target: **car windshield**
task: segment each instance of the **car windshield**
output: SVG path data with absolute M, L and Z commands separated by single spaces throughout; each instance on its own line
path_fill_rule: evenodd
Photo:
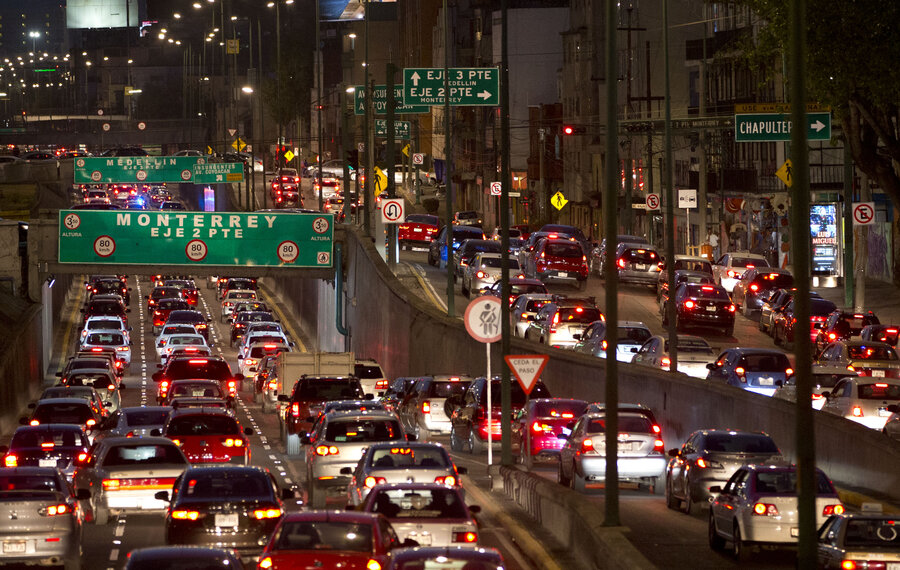
M 843 544 L 847 548 L 886 548 L 893 551 L 900 550 L 900 521 L 891 519 L 870 519 L 856 517 L 846 520 L 846 531 Z
M 220 360 L 203 358 L 184 358 L 172 362 L 165 370 L 166 374 L 170 379 L 185 378 L 200 378 L 218 380 L 228 380 L 232 378 L 232 374 L 228 365 L 224 360 Z
M 675 265 L 675 270 L 686 270 L 712 274 L 712 268 L 710 262 L 706 261 L 692 260 L 676 260 Z
M 654 433 L 652 423 L 646 416 L 640 415 L 629 415 L 620 413 L 618 419 L 618 428 L 619 432 L 630 433 Z M 586 427 L 588 434 L 605 433 L 605 418 L 594 418 L 589 421 Z
M 106 319 L 93 319 L 87 322 L 86 328 L 89 330 L 118 330 L 122 328 L 122 323 L 120 320 Z
M 218 501 L 226 497 L 231 498 L 238 497 L 245 500 L 274 500 L 274 494 L 271 481 L 266 473 L 250 471 L 226 472 L 216 469 L 209 470 L 197 469 L 191 471 L 182 484 L 181 489 L 182 493 L 181 500 Z
M 732 257 L 731 261 L 732 267 L 769 267 L 768 262 L 764 259 L 754 258 L 750 258 Z
M 760 287 L 768 289 L 777 288 L 789 288 L 793 286 L 794 280 L 792 275 L 781 273 L 767 273 L 759 273 L 753 280 L 752 283 Z
M 413 447 L 393 446 L 389 448 L 375 449 L 370 458 L 371 466 L 377 468 L 396 468 L 423 467 L 446 468 L 450 465 L 448 458 L 440 448 L 434 447 Z
M 325 433 L 325 440 L 332 442 L 348 442 L 352 443 L 359 442 L 388 441 L 403 437 L 397 420 L 360 418 L 352 418 L 333 421 L 328 423 Z
M 188 333 L 188 334 L 196 332 L 196 329 L 191 325 L 173 325 L 164 327 L 161 336 L 165 335 L 182 334 Z
M 185 309 L 189 306 L 186 301 L 181 299 L 171 298 L 166 298 L 160 300 L 157 304 L 156 308 L 159 310 L 166 310 Z
M 535 417 L 555 419 L 566 419 L 577 418 L 584 414 L 587 407 L 587 403 L 582 401 L 543 401 L 534 403 L 533 413 Z
M 642 344 L 652 336 L 648 329 L 641 327 L 624 327 L 620 326 L 618 329 L 618 342 L 622 343 L 637 344 Z
M 744 354 L 739 361 L 738 366 L 742 367 L 748 372 L 783 372 L 791 366 L 786 355 L 782 353 L 760 354 L 751 354 Z
M 453 228 L 453 240 L 460 242 L 467 239 L 483 239 L 484 236 L 482 232 L 476 229 L 464 226 L 460 227 Z
M 857 345 L 848 345 L 847 349 L 849 357 L 855 360 L 898 360 L 898 356 L 892 348 L 881 346 Z
M 500 268 L 502 260 L 500 257 L 482 257 L 480 266 L 483 268 Z M 519 265 L 518 260 L 513 259 L 509 259 L 509 267 L 511 270 L 515 270 L 519 269 Z
M 224 415 L 203 415 L 191 414 L 172 418 L 167 425 L 165 432 L 166 437 L 177 436 L 200 436 L 223 435 L 233 435 L 241 433 L 239 426 L 234 418 Z
M 756 492 L 762 494 L 778 494 L 795 495 L 797 492 L 797 472 L 794 470 L 777 470 L 756 472 Z M 817 494 L 836 494 L 829 480 L 822 472 L 817 473 L 816 490 Z
M 551 301 L 544 299 L 538 300 L 528 300 L 524 311 L 531 312 L 536 312 L 546 304 Z
M 684 294 L 689 297 L 707 299 L 726 301 L 730 301 L 730 297 L 724 288 L 712 285 L 694 284 L 684 284 L 685 289 Z
M 314 379 L 306 379 L 297 383 L 296 388 L 296 399 L 307 400 L 326 400 L 353 399 L 362 399 L 364 395 L 358 380 Z
M 17 475 L 0 476 L 0 498 L 7 498 L 20 496 L 24 494 L 61 492 L 59 482 L 55 477 L 39 475 Z
M 174 382 L 170 390 L 170 397 L 196 397 L 223 398 L 224 396 L 220 387 L 217 383 L 200 382 L 196 383 L 190 383 Z
M 584 254 L 581 246 L 576 243 L 548 243 L 545 249 L 546 256 L 562 257 L 565 258 L 581 258 Z
M 138 444 L 118 445 L 112 447 L 103 459 L 103 467 L 113 467 L 137 465 L 182 464 L 188 463 L 183 455 L 175 444 Z
M 120 302 L 114 301 L 93 301 L 85 313 L 96 315 L 103 314 L 123 314 L 124 310 Z
M 384 375 L 379 365 L 374 365 L 356 364 L 354 369 L 355 371 L 355 376 L 361 379 L 374 379 L 383 378 Z
M 50 403 L 38 404 L 32 419 L 40 422 L 40 424 L 84 424 L 89 420 L 94 418 L 88 403 L 78 403 Z
M 524 405 L 526 400 L 526 396 L 518 383 L 511 383 L 511 403 L 513 406 L 520 407 Z M 495 380 L 491 382 L 491 389 L 492 407 L 497 408 L 501 406 L 501 383 Z M 551 398 L 549 391 L 543 383 L 538 381 L 534 386 L 529 397 L 533 399 L 542 398 Z M 487 402 L 487 390 L 481 390 L 481 405 L 486 406 Z
M 55 431 L 47 430 L 29 430 L 17 431 L 14 435 L 10 444 L 10 449 L 39 448 L 46 450 L 51 450 L 62 447 L 88 447 L 89 445 L 82 433 L 71 429 Z
M 477 219 L 477 213 L 474 211 L 462 211 L 457 214 L 458 219 Z
M 545 284 L 522 284 L 510 283 L 510 289 L 511 295 L 516 296 L 524 294 L 536 293 L 541 294 L 546 294 L 547 290 Z M 548 301 L 540 301 L 543 305 Z
M 281 339 L 273 339 L 265 338 L 265 341 L 278 341 L 280 344 L 270 344 L 252 347 L 249 356 L 254 359 L 259 359 L 268 354 L 272 354 L 289 348 L 281 342 Z M 263 341 L 263 338 L 258 339 Z
M 679 337 L 677 347 L 678 351 L 682 352 L 705 353 L 712 353 L 712 348 L 703 338 L 687 338 Z M 669 348 L 669 343 L 667 339 L 665 345 L 664 351 L 668 352 Z
M 851 334 L 858 335 L 864 326 L 880 324 L 877 318 L 873 315 L 855 315 L 851 316 L 843 316 L 840 320 L 849 325 Z
M 371 553 L 373 549 L 373 534 L 371 525 L 346 522 L 328 521 L 289 521 L 282 525 L 275 540 L 275 549 L 292 550 L 324 550 Z
M 640 248 L 641 249 L 627 249 L 623 252 L 622 257 L 625 261 L 642 264 L 648 264 L 657 263 L 659 259 L 656 253 L 652 250 Z
M 434 488 L 430 489 L 387 489 L 372 492 L 377 493 L 371 503 L 372 512 L 381 513 L 389 519 L 419 518 L 434 519 L 444 519 L 448 518 L 465 519 L 469 517 L 468 510 L 464 502 L 455 490 L 444 488 Z
M 127 410 L 123 412 L 128 426 L 136 427 L 152 425 L 160 425 L 164 424 L 169 414 L 169 410 Z
M 430 398 L 448 398 L 454 395 L 463 395 L 472 381 L 463 381 L 457 380 L 455 381 L 431 381 L 424 395 Z
M 247 299 L 256 299 L 256 293 L 251 291 L 242 292 L 236 291 L 232 291 L 227 294 L 226 300 Z
M 885 400 L 900 400 L 900 384 L 879 383 L 863 384 L 858 384 L 858 399 Z
M 411 214 L 406 217 L 406 223 L 417 223 L 438 226 L 438 218 L 434 216 L 418 214 Z
M 558 309 L 558 323 L 562 324 L 569 323 L 581 323 L 588 324 L 601 319 L 601 314 L 598 308 L 590 307 L 582 307 L 563 307 Z
M 101 390 L 108 389 L 108 386 L 114 382 L 111 379 L 108 375 L 96 373 L 94 374 L 70 374 L 65 380 L 65 385 L 75 387 L 92 387 Z
M 728 434 L 709 434 L 705 436 L 702 447 L 705 451 L 712 452 L 735 453 L 780 453 L 774 442 L 768 436 L 757 434 L 730 433 Z

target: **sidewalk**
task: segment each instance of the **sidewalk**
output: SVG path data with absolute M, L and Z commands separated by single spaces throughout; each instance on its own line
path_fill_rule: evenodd
M 864 283 L 865 291 L 863 310 L 872 310 L 883 324 L 900 324 L 900 289 L 891 283 L 867 278 Z M 822 297 L 835 303 L 838 308 L 845 308 L 844 287 L 836 288 L 812 288 L 815 292 L 819 293 Z

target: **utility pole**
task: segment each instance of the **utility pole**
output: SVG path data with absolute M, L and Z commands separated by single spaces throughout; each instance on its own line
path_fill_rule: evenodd
M 319 190 L 318 195 L 318 208 L 321 212 L 324 208 L 323 189 L 323 174 L 322 170 L 323 160 L 323 130 L 322 119 L 323 93 L 322 50 L 320 28 L 320 11 L 319 0 L 315 0 L 315 26 L 316 48 L 314 52 L 316 60 L 315 65 L 316 80 L 318 93 L 317 116 L 317 125 L 318 135 L 317 139 L 318 153 L 318 167 L 317 171 L 318 185 Z
M 364 234 L 369 237 L 373 237 L 371 213 L 373 204 L 372 187 L 372 180 L 374 173 L 374 147 L 373 143 L 374 137 L 371 121 L 374 111 L 373 104 L 374 90 L 369 78 L 369 23 L 368 2 L 366 2 L 364 16 L 365 50 L 364 84 L 364 101 L 365 105 L 364 130 L 365 170 L 363 188 L 363 204 Z M 359 179 L 359 171 L 356 178 Z
M 501 352 L 504 357 L 510 353 L 510 336 L 509 299 L 511 292 L 509 280 L 509 224 L 509 193 L 511 185 L 510 152 L 510 128 L 508 30 L 508 8 L 509 0 L 501 0 L 501 59 L 500 76 L 501 98 L 501 136 L 502 144 L 501 167 L 500 223 L 501 233 Z M 501 465 L 512 465 L 511 440 L 510 426 L 511 422 L 511 381 L 509 367 L 501 365 Z M 488 378 L 488 390 L 492 379 Z
M 677 360 L 678 354 L 676 313 L 674 300 L 675 286 L 675 245 L 676 231 L 674 209 L 673 166 L 672 143 L 670 77 L 669 60 L 669 39 L 668 0 L 663 0 L 663 42 L 665 77 L 665 140 L 664 144 L 665 164 L 665 171 L 664 175 L 666 195 L 665 243 L 668 290 L 668 300 L 665 308 L 666 312 L 670 366 L 670 371 L 677 372 Z
M 708 181 L 707 176 L 708 166 L 707 143 L 707 131 L 704 127 L 699 129 L 699 168 L 698 199 L 700 244 L 705 242 L 707 234 Z M 706 62 L 707 57 L 706 46 L 707 24 L 703 22 L 702 56 L 699 74 L 699 118 L 704 118 L 706 114 L 706 73 L 707 69 Z M 688 235 L 690 235 L 690 227 L 688 227 Z
M 844 248 L 844 289 L 845 307 L 854 307 L 854 280 L 855 276 L 854 253 L 854 235 L 852 219 L 853 187 L 853 176 L 854 170 L 848 142 L 845 135 L 843 154 L 844 176 L 843 188 Z
M 393 62 L 387 62 L 386 67 L 386 123 L 387 129 L 386 150 L 387 190 L 386 194 L 390 198 L 396 198 L 395 167 L 395 103 L 394 82 L 396 70 Z M 387 250 L 388 264 L 392 266 L 396 264 L 397 260 L 396 242 L 397 224 L 386 224 L 387 228 L 388 245 Z
M 443 0 L 444 32 L 444 65 L 443 74 L 444 94 L 445 166 L 446 208 L 445 226 L 447 230 L 445 239 L 447 262 L 446 268 L 447 288 L 447 308 L 449 316 L 455 317 L 455 269 L 453 261 L 453 227 L 452 223 L 453 217 L 452 154 L 452 147 L 449 87 L 450 35 L 450 19 L 447 0 Z

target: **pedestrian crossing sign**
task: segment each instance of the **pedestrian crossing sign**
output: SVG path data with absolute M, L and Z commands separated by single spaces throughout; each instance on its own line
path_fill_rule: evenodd
M 556 209 L 560 210 L 569 202 L 562 193 L 561 191 L 557 191 L 551 199 L 551 202 Z

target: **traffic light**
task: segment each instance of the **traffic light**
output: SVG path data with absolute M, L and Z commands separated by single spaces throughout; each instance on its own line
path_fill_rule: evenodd
M 565 135 L 583 134 L 585 131 L 585 127 L 578 125 L 563 125 L 561 129 L 562 134 Z
M 358 169 L 359 157 L 359 151 L 355 149 L 351 150 L 346 150 L 346 160 L 351 170 L 355 170 Z

